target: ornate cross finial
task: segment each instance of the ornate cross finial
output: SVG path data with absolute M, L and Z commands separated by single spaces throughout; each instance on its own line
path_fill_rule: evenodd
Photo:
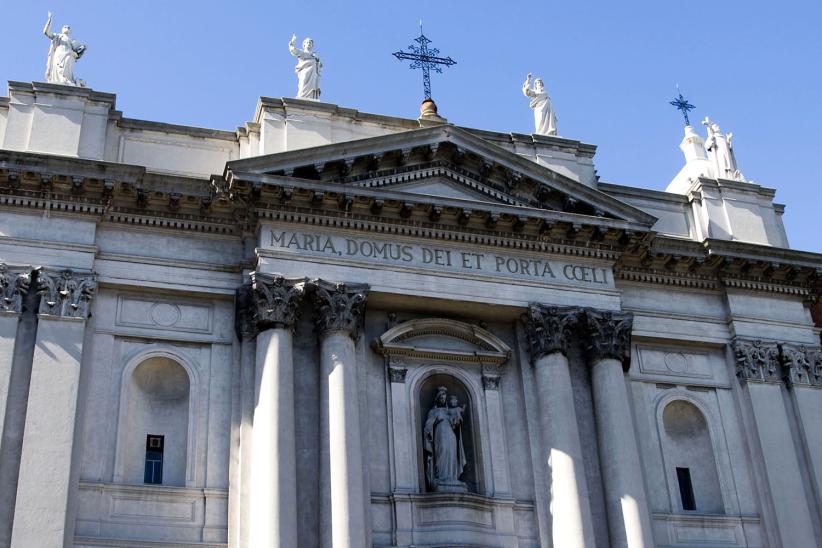
M 414 40 L 419 46 L 412 45 L 407 47 L 408 52 L 404 51 L 399 51 L 392 54 L 399 60 L 408 60 L 412 61 L 408 68 L 414 69 L 418 68 L 422 69 L 423 77 L 424 94 L 426 99 L 430 99 L 431 95 L 430 70 L 432 70 L 438 73 L 442 73 L 442 69 L 440 65 L 449 66 L 456 64 L 454 60 L 449 57 L 439 57 L 439 50 L 436 48 L 429 48 L 428 45 L 432 42 L 422 33 L 422 23 L 420 20 L 420 36 Z
M 680 110 L 684 118 L 686 126 L 690 126 L 689 116 L 688 115 L 689 111 L 694 109 L 696 107 L 690 104 L 683 96 L 679 90 L 679 87 L 677 86 L 678 97 L 668 103 L 673 106 L 678 110 Z

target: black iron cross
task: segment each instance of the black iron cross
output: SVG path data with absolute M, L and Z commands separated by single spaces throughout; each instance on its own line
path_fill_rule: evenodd
M 431 94 L 430 71 L 432 70 L 438 73 L 442 73 L 442 69 L 440 65 L 449 66 L 456 64 L 454 60 L 449 57 L 439 57 L 439 50 L 435 48 L 429 48 L 428 45 L 432 42 L 422 33 L 422 24 L 420 24 L 420 36 L 414 40 L 420 45 L 418 46 L 411 45 L 407 48 L 409 52 L 399 51 L 392 54 L 399 60 L 411 60 L 412 62 L 409 67 L 412 69 L 421 68 L 423 72 L 423 81 L 425 98 L 431 99 Z
M 688 114 L 689 111 L 695 108 L 695 106 L 690 104 L 683 96 L 680 91 L 677 98 L 672 101 L 668 102 L 677 109 L 681 111 L 683 115 L 685 120 L 686 126 L 690 126 Z M 679 91 L 678 86 L 676 91 Z

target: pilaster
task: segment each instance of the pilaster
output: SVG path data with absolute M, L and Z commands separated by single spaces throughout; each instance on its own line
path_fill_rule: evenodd
M 0 444 L 3 439 L 5 420 L 11 379 L 14 351 L 19 318 L 22 311 L 22 300 L 24 295 L 28 293 L 31 281 L 31 267 L 10 267 L 5 264 L 0 264 L 0 424 Z
M 737 376 L 750 403 L 757 441 L 761 449 L 765 473 L 766 491 L 772 499 L 779 539 L 784 546 L 816 545 L 812 518 L 801 469 L 801 457 L 797 454 L 789 416 L 786 409 L 784 382 L 791 390 L 798 421 L 798 428 L 803 435 L 813 475 L 818 478 L 822 472 L 822 437 L 816 434 L 815 418 L 822 409 L 822 401 L 818 390 L 813 388 L 816 377 L 813 364 L 818 360 L 803 347 L 766 341 L 737 339 L 733 343 Z M 813 491 L 818 491 L 818 480 Z
M 11 545 L 61 548 L 72 543 L 74 520 L 68 508 L 76 490 L 71 484 L 72 459 L 77 421 L 76 413 L 86 320 L 96 287 L 96 277 L 90 273 L 42 270 L 37 273 L 37 289 L 41 296 L 39 315 L 26 416 Z

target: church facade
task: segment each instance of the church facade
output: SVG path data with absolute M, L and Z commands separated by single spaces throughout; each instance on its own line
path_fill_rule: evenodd
M 665 192 L 605 183 L 595 174 L 595 146 L 563 137 L 500 133 L 454 126 L 428 110 L 417 120 L 374 115 L 311 100 L 260 98 L 252 121 L 230 132 L 129 119 L 116 109 L 114 95 L 79 87 L 10 81 L 0 117 L 0 547 L 338 547 L 487 546 L 494 547 L 817 546 L 822 540 L 822 352 L 810 312 L 819 294 L 822 256 L 789 248 L 774 190 L 744 180 L 716 123 L 709 126 L 709 145 L 688 125 L 681 145 L 686 163 Z

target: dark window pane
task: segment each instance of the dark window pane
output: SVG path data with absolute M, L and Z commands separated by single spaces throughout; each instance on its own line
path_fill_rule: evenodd
M 695 511 L 696 509 L 695 499 L 691 479 L 689 468 L 681 468 L 677 467 L 676 469 L 677 477 L 683 510 L 690 511 Z
M 145 458 L 144 483 L 149 484 L 162 484 L 163 453 L 164 447 L 164 436 L 149 435 L 147 437 Z

